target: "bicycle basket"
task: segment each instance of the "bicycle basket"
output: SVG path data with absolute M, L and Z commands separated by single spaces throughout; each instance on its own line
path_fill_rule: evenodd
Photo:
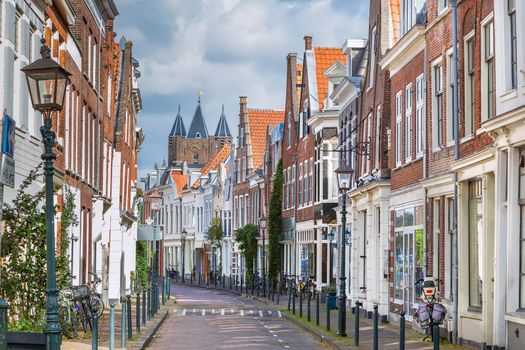
M 80 299 L 84 298 L 88 296 L 90 292 L 89 287 L 86 285 L 80 285 L 72 288 L 73 294 L 75 299 Z
M 421 304 L 418 306 L 417 313 L 417 317 L 419 322 L 423 325 L 429 322 L 430 319 L 430 315 L 427 307 L 425 304 Z
M 436 303 L 433 305 L 432 318 L 433 320 L 438 322 L 440 324 L 442 323 L 446 315 L 447 311 L 445 307 L 442 304 Z

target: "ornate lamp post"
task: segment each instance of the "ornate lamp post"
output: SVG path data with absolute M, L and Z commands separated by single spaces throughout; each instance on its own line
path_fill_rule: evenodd
M 263 215 L 259 220 L 260 235 L 262 236 L 262 281 L 263 297 L 265 296 L 266 278 L 266 259 L 265 232 L 267 221 L 267 220 Z
M 35 61 L 22 69 L 25 74 L 33 108 L 41 112 L 44 122 L 40 130 L 42 134 L 44 149 L 43 153 L 46 195 L 45 209 L 46 219 L 46 256 L 47 270 L 46 293 L 47 297 L 46 304 L 46 323 L 44 331 L 46 335 L 46 349 L 60 349 L 61 339 L 61 328 L 59 323 L 57 298 L 58 290 L 56 284 L 55 232 L 54 231 L 54 216 L 53 179 L 54 169 L 53 160 L 57 158 L 53 151 L 56 135 L 52 130 L 52 113 L 62 111 L 67 86 L 69 82 L 70 73 L 53 60 L 50 55 L 50 48 L 45 45 L 45 40 L 41 39 L 42 46 L 40 51 L 42 58 Z
M 182 233 L 181 231 L 181 236 L 182 254 L 182 283 L 185 283 L 185 245 L 186 241 L 187 233 L 186 229 L 183 229 Z
M 333 283 L 332 282 L 333 270 L 333 243 L 335 236 L 335 231 L 332 227 L 332 229 L 328 235 L 329 239 L 330 254 L 330 258 L 329 277 L 329 284 Z
M 161 205 L 162 198 L 160 195 L 151 198 L 152 209 L 153 215 L 153 259 L 152 288 L 154 293 L 153 302 L 154 302 L 153 307 L 155 313 L 159 308 L 158 283 L 158 262 L 157 241 L 158 219 L 160 209 Z
M 351 182 L 353 170 L 349 165 L 341 165 L 336 171 L 339 189 L 342 194 L 341 226 L 340 246 L 340 282 L 339 305 L 338 332 L 339 336 L 346 336 L 346 291 L 345 293 L 346 286 L 345 279 L 346 281 L 345 272 L 345 254 L 346 218 L 347 211 L 346 210 L 346 193 L 351 187 Z

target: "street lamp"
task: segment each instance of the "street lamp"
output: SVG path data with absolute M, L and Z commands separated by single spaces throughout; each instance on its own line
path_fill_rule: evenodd
M 263 244 L 262 251 L 262 279 L 263 295 L 264 298 L 265 294 L 265 290 L 266 284 L 265 286 L 266 272 L 266 263 L 265 255 L 266 257 L 265 242 L 265 234 L 264 230 L 266 229 L 267 224 L 267 220 L 263 215 L 259 220 L 260 235 L 262 235 L 262 246 Z
M 182 233 L 181 231 L 181 236 L 182 254 L 182 283 L 185 283 L 185 245 L 187 234 L 187 233 L 186 229 L 183 229 Z
M 153 309 L 155 314 L 159 308 L 158 282 L 158 262 L 157 241 L 158 219 L 159 213 L 161 206 L 162 198 L 160 194 L 150 197 L 153 216 L 153 255 L 154 253 L 153 262 L 153 280 L 152 286 L 154 293 L 153 301 L 154 301 Z
M 346 193 L 351 187 L 351 182 L 353 170 L 349 165 L 342 165 L 335 170 L 337 177 L 338 185 L 342 195 L 341 225 L 340 254 L 340 282 L 339 305 L 338 335 L 342 336 L 346 336 L 346 291 L 345 293 L 346 286 L 345 279 L 346 281 L 345 272 L 345 249 L 344 245 L 346 232 Z
M 330 256 L 329 279 L 329 284 L 333 283 L 332 282 L 333 270 L 333 246 L 332 246 L 335 236 L 335 229 L 334 231 L 333 227 L 328 235 L 329 239 L 330 252 Z
M 50 48 L 44 44 L 46 40 L 42 39 L 41 58 L 21 69 L 25 74 L 33 108 L 41 112 L 44 122 L 40 129 L 43 140 L 44 149 L 43 153 L 46 195 L 45 209 L 46 219 L 46 256 L 47 270 L 46 293 L 47 297 L 46 304 L 46 324 L 44 330 L 46 337 L 46 349 L 60 349 L 61 339 L 61 329 L 58 316 L 58 310 L 56 276 L 54 217 L 53 179 L 54 169 L 53 160 L 57 158 L 53 151 L 56 135 L 52 128 L 52 113 L 62 111 L 67 86 L 69 82 L 70 73 L 53 60 L 50 55 Z

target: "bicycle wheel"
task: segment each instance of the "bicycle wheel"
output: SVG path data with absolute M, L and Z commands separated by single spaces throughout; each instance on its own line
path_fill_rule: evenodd
M 85 332 L 93 330 L 92 329 L 92 317 L 91 308 L 89 304 L 86 300 L 82 300 L 81 304 L 82 314 L 82 321 Z
M 105 307 L 104 303 L 103 302 L 100 297 L 96 296 L 92 296 L 90 299 L 90 301 L 91 311 L 96 305 L 97 309 L 97 318 L 100 318 L 104 311 Z
M 77 335 L 70 321 L 70 312 L 69 307 L 62 305 L 59 308 L 58 316 L 63 335 L 67 337 L 68 339 L 72 339 L 77 336 Z

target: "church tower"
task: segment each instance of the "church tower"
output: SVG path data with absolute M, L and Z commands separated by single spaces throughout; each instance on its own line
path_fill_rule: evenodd
M 215 132 L 213 135 L 209 135 L 204 116 L 202 111 L 200 97 L 188 131 L 186 132 L 182 116 L 180 114 L 180 107 L 169 136 L 168 158 L 169 166 L 173 166 L 178 163 L 185 161 L 191 167 L 202 167 L 221 150 L 225 144 L 231 144 L 233 140 L 230 131 L 224 111 L 224 106 Z

